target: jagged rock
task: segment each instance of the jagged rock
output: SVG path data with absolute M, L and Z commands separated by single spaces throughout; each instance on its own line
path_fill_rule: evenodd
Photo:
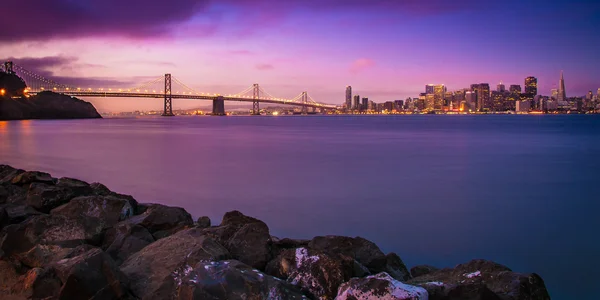
M 211 238 L 204 235 L 201 229 L 194 228 L 178 232 L 175 234 L 157 241 L 145 247 L 141 250 L 129 257 L 121 266 L 121 270 L 129 277 L 132 282 L 131 288 L 135 296 L 143 299 L 153 294 L 163 283 L 174 272 L 180 267 L 186 265 L 192 266 L 201 261 L 216 261 L 230 258 L 229 252 L 215 241 Z
M 121 222 L 108 230 L 105 234 L 102 248 L 113 258 L 115 262 L 119 265 L 132 255 L 145 247 L 155 241 L 154 237 L 150 234 L 146 228 L 138 225 L 133 225 L 126 222 Z
M 8 224 L 17 224 L 22 222 L 33 216 L 42 215 L 42 213 L 29 206 L 25 205 L 20 205 L 8 204 L 3 207 L 6 213 L 8 220 Z
M 213 237 L 231 253 L 232 257 L 257 269 L 264 270 L 265 266 L 271 259 L 271 237 L 269 233 L 269 229 L 265 223 L 257 219 L 250 217 L 244 215 L 238 211 L 232 211 L 225 214 L 220 226 L 207 228 L 204 232 Z
M 11 289 L 14 284 L 18 282 L 19 276 L 17 269 L 14 264 L 8 261 L 0 259 L 0 300 L 11 293 Z
M 342 284 L 339 289 L 337 300 L 373 299 L 390 300 L 428 300 L 428 294 L 426 290 L 420 287 L 408 285 L 394 279 L 387 273 L 384 272 L 363 278 L 354 278 L 347 282 Z
M 12 184 L 19 185 L 27 185 L 36 182 L 51 184 L 55 184 L 57 179 L 52 178 L 50 174 L 44 172 L 34 171 L 26 171 L 15 176 L 11 181 Z
M 10 205 L 26 205 L 27 192 L 27 188 L 15 185 L 9 184 L 4 185 L 5 192 L 7 192 L 7 196 L 3 202 L 3 204 Z
M 25 172 L 25 171 L 20 169 L 16 169 L 10 166 L 6 165 L 0 165 L 0 184 L 2 184 L 11 183 L 14 178 L 18 175 Z
M 424 275 L 429 274 L 433 272 L 438 271 L 439 269 L 435 267 L 427 265 L 419 265 L 411 268 L 410 271 L 412 277 L 418 277 Z
M 325 253 L 310 249 L 304 248 L 298 248 L 296 249 L 289 249 L 282 251 L 280 255 L 269 263 L 266 268 L 266 273 L 273 276 L 285 279 L 289 282 L 300 287 L 310 295 L 315 298 L 320 299 L 335 299 L 339 285 L 351 278 L 355 271 L 355 261 L 349 257 L 342 259 L 339 256 L 333 257 Z
M 395 254 L 391 253 L 386 256 L 377 245 L 363 238 L 359 237 L 354 238 L 339 236 L 320 236 L 312 239 L 307 246 L 311 249 L 322 251 L 330 255 L 347 255 L 366 267 L 372 273 L 388 272 L 393 277 L 402 281 L 410 279 L 410 274 L 401 259 Z
M 120 221 L 124 220 L 132 216 L 134 210 L 132 204 L 129 199 L 118 198 L 115 196 L 110 195 L 108 196 L 92 196 L 78 197 L 73 199 L 66 204 L 52 210 L 50 214 L 57 215 L 61 215 L 71 219 L 88 218 L 95 218 L 106 228 L 112 227 Z
M 505 266 L 490 261 L 480 260 L 474 260 L 467 263 L 459 265 L 452 269 L 444 269 L 414 278 L 407 283 L 421 286 L 428 290 L 432 300 L 445 299 L 450 296 L 450 290 L 457 294 L 468 293 L 475 287 L 477 288 L 473 295 L 481 294 L 485 295 L 486 291 L 478 287 L 482 285 L 504 300 L 519 300 L 523 299 L 532 300 L 549 300 L 550 298 L 542 278 L 535 274 L 524 274 L 513 272 Z
M 8 191 L 4 186 L 0 185 L 0 204 L 5 204 L 8 198 Z
M 7 213 L 4 207 L 0 207 L 0 230 L 5 226 L 11 223 L 10 222 L 10 221 Z
M 50 298 L 53 299 L 57 297 L 62 285 L 62 283 L 55 273 L 53 269 L 33 268 L 19 278 L 19 281 L 12 287 L 11 291 L 14 296 L 21 297 L 25 299 L 46 299 Z
M 251 300 L 274 299 L 307 299 L 298 288 L 277 278 L 267 275 L 247 265 L 235 260 L 216 262 L 199 262 L 195 266 L 183 265 L 174 272 L 164 281 L 159 290 L 146 298 L 155 300 L 174 299 L 173 295 L 179 295 L 176 299 L 187 300 L 220 299 L 244 299 Z
M 158 204 L 151 204 L 149 205 L 137 205 L 145 210 L 144 212 L 129 219 L 129 223 L 143 226 L 157 239 L 166 237 L 188 227 L 193 225 L 193 220 L 190 214 L 182 208 L 174 207 L 170 207 Z
M 464 285 L 459 285 L 449 290 L 445 299 L 450 300 L 503 300 L 500 297 L 490 290 L 483 284 L 462 284 Z
M 45 213 L 49 213 L 53 209 L 68 202 L 75 197 L 92 195 L 93 191 L 89 184 L 83 181 L 64 177 L 59 179 L 56 184 L 39 183 L 37 182 L 31 183 L 27 193 L 26 203 L 38 210 Z
M 58 277 L 64 283 L 59 293 L 58 299 L 125 299 L 130 298 L 128 287 L 128 278 L 120 271 L 115 263 L 109 255 L 96 248 L 74 257 L 61 260 L 52 265 Z
M 197 228 L 207 228 L 211 227 L 211 221 L 209 217 L 207 216 L 202 216 L 197 220 L 196 225 Z
M 7 255 L 19 255 L 28 252 L 37 245 L 57 245 L 66 248 L 73 248 L 84 243 L 98 244 L 100 240 L 103 228 L 102 224 L 95 219 L 91 218 L 72 219 L 59 215 L 41 215 L 30 218 L 19 224 L 10 225 L 2 229 L 5 235 L 4 239 L 0 240 L 0 249 Z
M 290 249 L 294 249 L 302 247 L 307 247 L 310 241 L 311 240 L 295 239 L 286 238 L 280 239 L 276 237 L 271 236 L 272 257 L 277 257 L 283 250 Z

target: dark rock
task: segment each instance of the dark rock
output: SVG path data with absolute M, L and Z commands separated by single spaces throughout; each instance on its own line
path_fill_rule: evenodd
M 58 299 L 125 299 L 130 298 L 128 287 L 128 279 L 118 268 L 114 261 L 105 253 L 99 249 L 95 248 L 75 257 L 59 261 L 52 266 L 58 277 L 64 283 L 59 293 Z
M 385 272 L 363 278 L 354 278 L 347 282 L 342 284 L 339 288 L 339 292 L 336 299 L 341 300 L 372 299 L 403 300 L 411 300 L 428 299 L 428 294 L 426 290 L 420 287 L 408 285 L 398 281 Z
M 5 226 L 10 224 L 10 221 L 7 213 L 4 207 L 0 207 L 0 230 Z
M 190 214 L 186 212 L 183 208 L 174 207 L 170 207 L 158 204 L 152 204 L 147 206 L 137 205 L 145 209 L 144 213 L 132 217 L 128 222 L 132 224 L 140 225 L 146 228 L 156 239 L 163 238 L 193 225 L 193 220 Z
M 500 297 L 490 290 L 483 284 L 463 284 L 453 288 L 448 291 L 447 300 L 502 300 Z
M 135 215 L 140 214 L 138 211 L 138 203 L 131 195 L 127 195 L 114 192 L 110 190 L 104 185 L 100 183 L 93 183 L 88 187 L 90 187 L 92 192 L 91 193 L 92 195 L 101 196 L 111 196 L 129 201 L 132 206 L 133 210 L 134 208 L 133 214 Z
M 276 237 L 271 236 L 272 257 L 277 257 L 283 250 L 290 249 L 294 249 L 302 247 L 307 247 L 310 241 L 311 240 L 295 239 L 286 238 L 280 239 Z
M 29 206 L 23 205 L 16 205 L 10 204 L 4 206 L 8 220 L 8 224 L 17 224 L 22 222 L 28 219 L 33 216 L 42 215 L 42 213 Z
M 128 218 L 133 214 L 133 207 L 129 199 L 118 198 L 114 196 L 85 196 L 74 198 L 68 203 L 52 210 L 50 214 L 57 215 L 62 215 L 71 219 L 85 218 L 85 217 L 98 219 L 103 225 L 105 229 L 113 226 L 119 222 Z
M 11 181 L 12 184 L 19 185 L 27 185 L 36 182 L 51 184 L 55 184 L 57 179 L 52 178 L 50 174 L 44 172 L 34 171 L 27 171 L 22 173 L 21 173 L 14 177 Z
M 18 175 L 25 172 L 25 171 L 20 169 L 16 169 L 10 166 L 6 165 L 0 165 L 0 184 L 2 184 L 11 183 L 14 178 Z
M 429 274 L 433 272 L 438 271 L 439 269 L 435 267 L 427 265 L 419 265 L 411 268 L 410 271 L 412 277 L 418 277 L 424 275 Z
M 56 275 L 53 269 L 33 268 L 19 278 L 19 280 L 12 288 L 12 293 L 13 295 L 27 299 L 53 299 L 57 297 L 62 286 L 62 282 Z
M 339 236 L 320 236 L 312 239 L 308 246 L 311 249 L 322 251 L 330 255 L 345 255 L 354 259 L 369 269 L 371 273 L 387 272 L 393 277 L 401 281 L 410 280 L 410 275 L 403 262 L 397 255 L 392 253 L 387 256 L 381 251 L 377 245 L 363 238 L 359 237 L 354 238 Z
M 211 227 L 211 221 L 209 217 L 207 216 L 202 216 L 197 220 L 196 225 L 197 228 L 207 228 Z
M 48 91 L 45 91 L 29 97 L 13 98 L 0 97 L 0 120 L 42 119 L 51 119 L 102 118 L 91 103 L 69 96 Z
M 170 236 L 157 241 L 145 247 L 141 250 L 131 256 L 121 265 L 121 269 L 128 277 L 132 282 L 131 288 L 135 296 L 142 298 L 146 298 L 153 294 L 171 274 L 183 266 L 194 266 L 201 261 L 216 261 L 230 258 L 228 251 L 211 238 L 204 235 L 201 229 L 194 229 L 183 230 Z
M 0 248 L 7 256 L 16 256 L 23 255 L 28 252 L 34 247 L 44 245 L 56 245 L 65 248 L 73 248 L 79 245 L 87 243 L 96 244 L 100 243 L 103 226 L 97 219 L 72 219 L 59 215 L 40 215 L 31 218 L 19 224 L 10 225 L 2 229 L 5 235 L 4 239 L 0 240 Z
M 339 256 L 333 257 L 325 253 L 310 249 L 304 248 L 283 250 L 280 255 L 269 263 L 266 268 L 266 273 L 273 276 L 285 279 L 289 282 L 300 287 L 308 294 L 315 298 L 322 299 L 335 299 L 339 285 L 349 280 L 353 275 L 355 271 L 355 261 L 349 257 L 343 259 Z
M 41 212 L 48 213 L 53 209 L 68 202 L 76 196 L 70 189 L 60 186 L 34 182 L 30 186 L 27 193 L 26 204 Z
M 5 204 L 8 198 L 8 191 L 4 186 L 0 185 L 0 204 Z
M 7 297 L 11 292 L 12 286 L 18 282 L 20 274 L 19 274 L 15 265 L 9 261 L 0 259 L 0 299 Z
M 271 259 L 271 237 L 267 225 L 263 222 L 257 219 L 246 216 L 236 210 L 225 214 L 220 226 L 208 228 L 204 232 L 213 237 L 231 253 L 232 257 L 257 269 L 264 270 L 265 266 Z
M 477 286 L 482 285 L 504 300 L 519 300 L 523 299 L 532 300 L 549 300 L 550 298 L 543 281 L 537 274 L 524 274 L 513 272 L 508 268 L 504 266 L 493 262 L 482 260 L 474 260 L 465 264 L 461 264 L 452 269 L 444 269 L 414 278 L 408 281 L 409 284 L 420 285 L 429 291 L 430 299 L 434 300 L 439 299 L 447 299 L 451 290 L 458 294 L 463 293 L 469 294 L 476 287 L 475 291 L 471 293 L 477 296 L 477 293 L 483 294 L 487 293 Z
M 9 205 L 26 205 L 27 192 L 27 188 L 25 187 L 18 186 L 16 185 L 8 184 L 4 186 L 4 187 L 7 193 L 7 196 L 4 202 L 4 204 Z
M 154 237 L 150 234 L 146 228 L 138 225 L 134 225 L 124 222 L 122 222 L 109 229 L 105 234 L 102 248 L 113 258 L 115 262 L 119 265 L 132 255 L 145 247 L 155 241 Z
M 148 297 L 148 299 L 172 299 L 172 295 L 178 295 L 178 299 L 246 299 L 251 300 L 274 299 L 307 299 L 298 288 L 277 278 L 267 275 L 247 265 L 235 260 L 215 262 L 200 262 L 193 267 L 188 265 L 183 266 L 171 274 L 168 279 L 164 281 L 159 290 Z

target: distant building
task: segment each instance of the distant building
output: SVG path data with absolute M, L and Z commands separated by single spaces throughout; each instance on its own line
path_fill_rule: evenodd
M 593 93 L 591 90 L 587 93 L 586 98 L 586 100 L 591 101 L 593 98 Z
M 404 107 L 404 100 L 395 100 L 394 103 L 395 103 L 394 107 L 395 105 L 395 110 L 398 111 L 403 111 Z
M 517 101 L 516 106 L 515 112 L 528 112 L 530 111 L 531 103 L 530 101 Z
M 368 106 L 368 110 L 376 110 L 376 103 L 375 105 L 374 101 L 369 100 Z
M 476 110 L 477 108 L 477 95 L 475 91 L 466 91 L 465 94 L 465 101 L 467 105 L 470 110 Z
M 436 85 L 432 84 L 428 84 L 427 86 L 426 84 L 425 94 L 434 94 L 434 90 Z
M 597 93 L 596 95 L 599 100 L 600 98 L 600 88 L 598 88 Z
M 394 110 L 395 104 L 393 101 L 388 101 L 384 103 L 384 110 L 389 111 L 387 112 L 392 112 Z
M 352 109 L 357 110 L 361 109 L 360 108 L 360 96 L 358 95 L 354 95 L 353 100 Z
M 444 105 L 444 99 L 446 91 L 446 87 L 443 85 L 436 85 L 434 88 L 434 109 L 441 110 L 443 105 Z
M 509 91 L 512 93 L 519 93 L 519 95 L 522 91 L 521 86 L 519 85 L 510 85 Z
M 552 99 L 557 100 L 558 98 L 558 89 L 551 89 L 551 97 Z
M 503 93 L 506 91 L 506 87 L 501 81 L 497 86 L 497 90 L 495 91 Z
M 478 84 L 477 91 L 477 110 L 481 111 L 485 109 L 490 109 L 492 106 L 490 95 L 490 87 L 488 83 L 480 83 L 482 84 Z
M 367 110 L 369 105 L 368 106 L 369 102 L 369 98 L 365 98 L 367 97 L 363 98 L 362 97 L 362 101 L 361 110 Z
M 561 77 L 559 83 L 559 87 L 558 91 L 557 100 L 560 102 L 567 101 L 567 99 L 565 85 L 563 72 L 561 70 Z
M 435 95 L 433 94 L 426 94 L 425 96 L 424 103 L 425 101 L 424 109 L 430 111 L 434 110 L 435 108 Z
M 345 104 L 347 109 L 352 109 L 352 88 L 351 86 L 347 86 L 346 88 L 345 99 Z
M 538 94 L 538 87 L 537 78 L 532 76 L 525 78 L 525 93 L 531 95 L 532 97 Z
M 505 92 L 497 91 L 492 91 L 491 96 L 491 107 L 489 107 L 490 110 L 495 111 L 504 111 L 508 110 L 508 106 L 506 103 L 506 96 L 505 98 L 506 93 Z

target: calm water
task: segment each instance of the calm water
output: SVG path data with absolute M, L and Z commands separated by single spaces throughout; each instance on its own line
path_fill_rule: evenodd
M 0 161 L 21 168 L 47 171 L 56 176 L 66 176 L 105 183 L 111 190 L 134 195 L 140 202 L 155 202 L 184 207 L 195 217 L 207 215 L 217 224 L 226 211 L 237 209 L 266 221 L 274 235 L 304 238 L 327 234 L 362 236 L 374 241 L 385 251 L 396 251 L 409 266 L 426 263 L 442 267 L 451 266 L 476 258 L 490 259 L 507 265 L 517 271 L 539 273 L 545 280 L 553 299 L 597 299 L 596 285 L 600 278 L 600 217 L 600 116 L 413 116 L 391 117 L 314 117 L 194 117 L 52 121 L 0 122 Z

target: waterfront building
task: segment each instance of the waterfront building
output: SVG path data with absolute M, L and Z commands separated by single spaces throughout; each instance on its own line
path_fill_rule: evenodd
M 435 95 L 433 94 L 426 94 L 424 99 L 425 105 L 424 109 L 430 111 L 434 110 L 435 108 Z
M 345 99 L 345 104 L 347 109 L 350 110 L 352 109 L 352 88 L 351 86 L 347 86 L 346 88 Z
M 358 95 L 354 95 L 353 98 L 352 109 L 355 110 L 359 110 L 360 108 L 360 96 Z
M 555 100 L 559 99 L 558 98 L 558 89 L 551 89 L 551 98 L 553 98 Z
M 517 101 L 516 103 L 516 107 L 515 111 L 518 112 L 528 112 L 530 111 L 531 103 L 530 101 Z
M 506 91 L 506 87 L 501 81 L 497 86 L 497 90 L 495 91 L 502 93 L 504 93 Z
M 470 90 L 465 92 L 465 102 L 467 103 L 467 107 L 471 110 L 476 110 L 477 108 L 477 95 L 475 91 L 470 91 Z
M 530 95 L 533 96 L 537 95 L 538 91 L 538 87 L 537 78 L 532 76 L 528 76 L 530 77 L 525 78 L 525 93 Z
M 434 90 L 436 85 L 432 84 L 428 84 L 427 86 L 426 84 L 425 94 L 434 94 Z
M 558 101 L 561 102 L 567 101 L 566 91 L 565 87 L 564 76 L 563 72 L 561 70 L 561 77 L 559 82 L 559 86 L 557 98 Z
M 444 98 L 447 90 L 446 89 L 445 85 L 441 84 L 443 85 L 436 85 L 434 88 L 434 109 L 439 110 L 441 110 L 444 104 Z
M 512 93 L 519 93 L 519 95 L 522 91 L 521 86 L 519 85 L 510 85 L 509 91 Z
M 368 109 L 369 99 L 370 98 L 365 97 L 361 99 L 363 100 L 362 101 L 361 110 L 366 110 Z
M 506 98 L 505 95 L 506 93 L 499 91 L 492 91 L 491 94 L 491 107 L 489 107 L 490 110 L 495 111 L 506 111 L 508 106 L 506 102 Z
M 490 109 L 492 106 L 490 94 L 490 87 L 488 83 L 481 83 L 478 85 L 477 92 L 477 108 L 480 112 L 481 111 L 485 109 Z

